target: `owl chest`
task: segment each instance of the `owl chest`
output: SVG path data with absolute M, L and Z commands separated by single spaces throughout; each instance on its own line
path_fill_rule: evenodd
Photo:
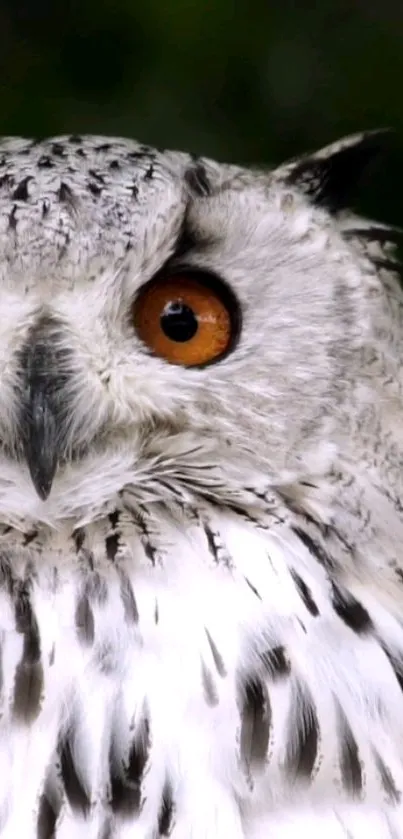
M 15 837 L 125 836 L 133 824 L 141 837 L 170 835 L 175 828 L 189 835 L 198 808 L 202 822 L 211 819 L 211 832 L 218 818 L 242 835 L 238 810 L 233 801 L 233 790 L 248 783 L 240 767 L 240 718 L 235 677 L 239 640 L 236 611 L 236 586 L 231 573 L 200 554 L 191 541 L 177 545 L 171 560 L 161 553 L 158 557 L 143 547 L 137 537 L 112 558 L 100 545 L 109 538 L 95 539 L 93 531 L 74 556 L 51 546 L 42 545 L 37 555 L 15 548 L 5 571 L 0 593 L 0 636 L 3 670 L 0 729 L 0 772 L 6 780 L 0 800 L 0 835 Z M 212 805 L 203 809 L 199 790 L 207 792 Z
M 355 639 L 327 607 L 322 577 L 311 570 L 309 599 L 303 586 L 295 587 L 288 555 L 259 535 L 246 537 L 241 528 L 225 522 L 219 534 L 211 531 L 174 539 L 171 532 L 163 542 L 155 533 L 145 545 L 137 531 L 122 531 L 113 543 L 106 541 L 116 534 L 99 527 L 64 554 L 58 543 L 42 545 L 37 554 L 13 548 L 3 569 L 0 591 L 0 637 L 2 660 L 0 739 L 0 773 L 4 781 L 0 798 L 0 835 L 12 839 L 17 835 L 42 839 L 147 837 L 262 837 L 285 809 L 360 800 L 396 807 L 403 775 L 399 754 L 403 733 L 394 712 L 402 703 L 393 672 L 376 649 L 376 668 L 371 675 L 367 665 L 375 650 L 361 645 L 358 658 Z M 341 676 L 347 664 L 352 680 L 350 695 Z M 382 715 L 372 710 L 383 703 Z

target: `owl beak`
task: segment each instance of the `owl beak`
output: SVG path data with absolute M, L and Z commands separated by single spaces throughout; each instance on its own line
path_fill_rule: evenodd
M 23 441 L 25 457 L 33 484 L 38 495 L 42 500 L 46 500 L 50 493 L 58 463 L 58 437 L 57 418 L 44 388 L 31 388 L 25 425 L 25 432 Z
M 57 347 L 52 321 L 42 319 L 33 331 L 30 340 L 21 352 L 21 403 L 19 428 L 23 454 L 25 458 L 33 484 L 38 495 L 42 500 L 46 500 L 50 494 L 66 432 L 65 392 L 66 384 L 66 376 L 63 366 L 63 360 Z

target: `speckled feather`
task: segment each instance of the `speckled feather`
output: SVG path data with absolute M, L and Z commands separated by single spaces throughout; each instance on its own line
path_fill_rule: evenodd
M 268 839 L 297 839 L 306 832 L 310 839 L 398 839 L 403 836 L 403 681 L 402 332 L 403 301 L 394 247 L 399 232 L 356 217 L 347 210 L 347 195 L 361 167 L 377 148 L 378 134 L 358 135 L 269 172 L 245 170 L 177 153 L 159 152 L 123 139 L 69 137 L 36 142 L 7 137 L 0 144 L 0 766 L 0 835 L 6 839 Z M 183 369 L 153 356 L 136 336 L 129 311 L 137 292 L 157 272 L 186 266 L 217 273 L 232 288 L 242 313 L 242 330 L 234 349 L 222 361 L 204 369 Z M 58 466 L 48 498 L 38 497 L 26 461 L 26 421 L 30 360 L 45 352 L 57 417 Z

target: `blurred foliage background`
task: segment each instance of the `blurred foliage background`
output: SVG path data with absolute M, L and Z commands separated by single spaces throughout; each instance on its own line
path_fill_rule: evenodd
M 403 225 L 403 104 L 403 0 L 169 0 L 0 0 L 0 109 L 2 134 L 46 135 L 67 132 L 93 132 L 131 136 L 162 147 L 177 147 L 235 162 L 274 163 L 300 152 L 323 145 L 340 136 L 366 127 L 391 126 L 398 129 L 386 161 L 374 175 L 370 189 L 363 199 L 366 211 Z

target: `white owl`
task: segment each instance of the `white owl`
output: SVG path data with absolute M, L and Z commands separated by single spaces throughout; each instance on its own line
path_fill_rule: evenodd
M 159 152 L 129 140 L 71 136 L 39 142 L 8 137 L 0 143 L 0 839 L 341 839 L 402 839 L 403 830 L 403 300 L 394 248 L 397 232 L 347 212 L 350 188 L 382 140 L 379 132 L 355 136 L 269 172 L 244 170 L 179 153 Z

